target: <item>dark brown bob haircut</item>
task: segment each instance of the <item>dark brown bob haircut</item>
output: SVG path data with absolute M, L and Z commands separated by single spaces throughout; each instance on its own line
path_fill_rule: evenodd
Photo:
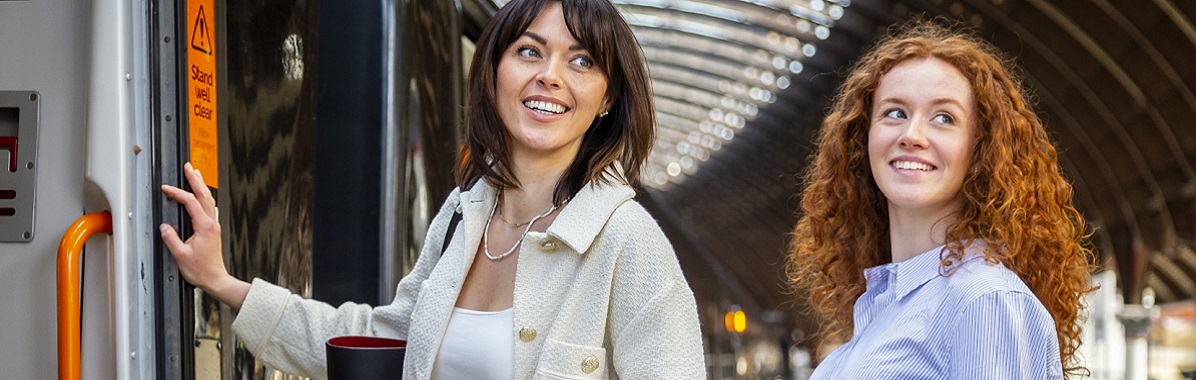
M 463 191 L 483 178 L 495 186 L 517 188 L 521 184 L 511 171 L 509 135 L 496 109 L 497 69 L 505 50 L 523 34 L 549 1 L 560 1 L 567 28 L 580 45 L 589 52 L 608 82 L 606 97 L 611 103 L 608 116 L 596 118 L 584 135 L 578 154 L 556 185 L 553 202 L 558 205 L 568 200 L 588 182 L 621 182 L 633 186 L 653 144 L 655 123 L 650 79 L 641 49 L 630 28 L 616 8 L 607 0 L 513 0 L 502 8 L 488 23 L 477 42 L 468 81 L 468 98 L 464 122 L 464 142 L 459 157 L 455 175 Z

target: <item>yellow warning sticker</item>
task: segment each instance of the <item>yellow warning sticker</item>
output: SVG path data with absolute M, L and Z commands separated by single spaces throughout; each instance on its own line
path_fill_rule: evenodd
M 215 33 L 213 0 L 189 0 L 187 7 L 187 32 L 189 45 L 187 51 L 188 104 L 186 110 L 189 114 L 189 133 L 190 161 L 194 167 L 200 171 L 209 187 L 218 188 L 218 151 L 216 82 L 217 84 Z

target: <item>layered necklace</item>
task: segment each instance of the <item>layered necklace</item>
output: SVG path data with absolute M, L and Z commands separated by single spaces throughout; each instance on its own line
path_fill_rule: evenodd
M 516 228 L 523 226 L 525 227 L 519 239 L 504 253 L 497 255 L 492 255 L 489 250 L 488 243 L 488 234 L 491 223 L 496 212 L 502 200 L 502 193 L 500 189 L 498 198 L 487 221 L 484 231 L 483 238 L 483 243 L 484 253 L 489 260 L 499 260 L 508 256 L 514 252 L 529 232 L 533 224 L 538 220 L 547 216 L 556 210 L 556 204 L 552 205 L 548 210 L 543 213 L 533 217 L 529 222 L 516 224 L 508 221 L 500 214 L 500 219 L 504 222 Z

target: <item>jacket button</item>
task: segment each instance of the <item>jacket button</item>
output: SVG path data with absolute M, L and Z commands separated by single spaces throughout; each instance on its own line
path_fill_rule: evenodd
M 581 368 L 583 372 L 587 374 L 591 373 L 596 370 L 599 366 L 599 362 L 597 358 L 593 356 L 586 357 L 581 363 Z
M 542 251 L 549 252 L 554 250 L 557 248 L 557 244 L 554 242 L 550 240 L 543 242 L 540 247 Z
M 536 337 L 537 333 L 535 329 L 529 326 L 530 327 L 523 327 L 519 332 L 519 338 L 524 342 L 529 342 L 533 341 Z

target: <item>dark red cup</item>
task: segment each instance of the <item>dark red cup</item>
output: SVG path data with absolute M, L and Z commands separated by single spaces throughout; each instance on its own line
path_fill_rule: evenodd
M 358 336 L 343 336 L 329 339 L 326 344 L 326 352 L 327 374 L 329 380 L 367 380 L 400 379 L 402 374 L 406 343 L 402 340 L 376 337 Z

